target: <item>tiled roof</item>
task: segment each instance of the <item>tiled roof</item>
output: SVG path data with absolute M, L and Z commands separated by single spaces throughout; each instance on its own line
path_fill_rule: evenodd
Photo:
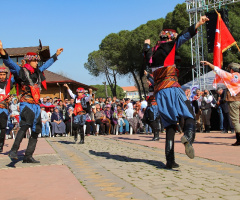
M 23 56 L 28 52 L 38 52 L 38 48 L 40 47 L 37 46 L 35 47 L 28 47 L 12 48 L 5 48 L 6 52 L 10 55 L 8 56 Z M 42 49 L 48 49 L 49 51 L 49 46 L 43 46 Z
M 82 83 L 76 81 L 62 75 L 60 75 L 56 73 L 46 70 L 45 69 L 44 74 L 46 78 L 46 82 L 49 84 L 50 83 L 70 83 L 75 84 L 80 86 L 78 87 L 82 87 L 86 89 L 92 88 L 94 90 L 98 90 L 98 89 L 94 87 L 90 87 L 89 85 L 86 85 Z
M 133 86 L 128 86 L 124 87 L 120 87 L 125 91 L 131 92 L 138 91 L 137 87 Z

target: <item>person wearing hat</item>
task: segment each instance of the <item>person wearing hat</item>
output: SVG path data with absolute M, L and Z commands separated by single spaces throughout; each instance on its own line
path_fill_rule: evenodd
M 79 131 L 80 135 L 80 140 L 79 144 L 84 144 L 84 131 L 83 126 L 85 125 L 87 116 L 86 115 L 88 110 L 88 106 L 87 102 L 89 102 L 92 98 L 92 89 L 89 89 L 89 96 L 86 97 L 84 93 L 85 91 L 85 89 L 80 87 L 76 89 L 76 93 L 78 94 L 73 94 L 72 90 L 69 88 L 68 84 L 64 84 L 64 85 L 67 89 L 69 94 L 74 100 L 74 112 L 73 112 L 75 116 L 74 119 L 73 127 L 73 131 L 75 143 L 77 142 L 77 136 Z
M 174 148 L 174 138 L 176 131 L 176 126 L 180 117 L 184 117 L 185 121 L 184 130 L 184 136 L 182 136 L 181 141 L 184 144 L 186 153 L 189 158 L 194 158 L 194 150 L 192 146 L 195 136 L 195 122 L 194 115 L 189 107 L 186 103 L 187 99 L 178 81 L 177 75 L 178 71 L 175 64 L 175 58 L 176 50 L 185 42 L 194 36 L 195 36 L 198 27 L 199 27 L 209 20 L 206 16 L 201 16 L 199 21 L 178 35 L 175 30 L 169 29 L 165 29 L 159 33 L 160 40 L 154 48 L 150 48 L 150 39 L 145 40 L 144 48 L 143 48 L 147 66 L 151 68 L 151 73 L 153 73 L 154 83 L 154 93 L 156 100 L 161 119 L 163 124 L 166 129 L 166 146 L 165 151 L 167 163 L 166 164 L 166 168 L 170 169 L 180 167 L 175 161 Z
M 26 63 L 21 67 L 12 61 L 5 50 L 4 51 L 2 43 L 0 40 L 0 54 L 2 59 L 4 63 L 10 70 L 14 77 L 16 81 L 17 86 L 19 86 L 21 90 L 20 105 L 20 129 L 18 132 L 13 145 L 9 153 L 9 157 L 14 160 L 18 160 L 17 152 L 19 148 L 23 138 L 27 130 L 31 127 L 31 134 L 25 154 L 23 161 L 23 163 L 39 163 L 39 161 L 36 161 L 32 156 L 35 150 L 37 142 L 38 135 L 42 130 L 41 114 L 40 107 L 40 92 L 43 86 L 46 90 L 46 79 L 43 73 L 43 71 L 50 67 L 57 59 L 57 57 L 63 52 L 63 48 L 58 49 L 56 53 L 42 65 L 43 66 L 38 67 L 38 62 L 41 58 L 34 52 L 30 52 L 25 55 L 24 59 Z
M 228 104 L 229 108 L 229 114 L 236 133 L 236 142 L 231 145 L 233 146 L 240 146 L 240 126 L 239 122 L 240 118 L 239 116 L 240 102 L 240 65 L 237 63 L 231 63 L 228 65 L 228 69 L 230 72 L 225 71 L 207 61 L 201 61 L 202 64 L 207 65 L 219 76 L 221 80 L 227 88 L 228 89 L 225 100 Z
M 0 123 L 0 153 L 1 151 L 2 153 L 5 140 L 6 130 L 8 118 L 9 112 L 8 110 L 11 99 L 9 95 L 10 90 L 13 85 L 12 86 L 13 81 L 7 78 L 8 71 L 4 66 L 0 66 L 0 120 L 1 118 Z

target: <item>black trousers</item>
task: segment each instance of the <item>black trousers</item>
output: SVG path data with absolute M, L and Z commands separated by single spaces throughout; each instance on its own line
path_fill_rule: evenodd
M 86 134 L 90 134 L 91 130 L 91 126 L 92 126 L 93 132 L 93 134 L 96 134 L 96 129 L 95 122 L 91 121 L 92 122 L 86 122 Z

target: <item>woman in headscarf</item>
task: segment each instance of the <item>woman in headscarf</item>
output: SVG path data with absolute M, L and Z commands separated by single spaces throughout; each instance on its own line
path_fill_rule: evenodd
M 57 134 L 61 134 L 61 135 L 65 134 L 65 131 L 66 127 L 63 121 L 63 117 L 61 113 L 60 113 L 58 108 L 56 107 L 55 106 L 54 111 L 51 117 L 52 132 L 54 135 Z
M 107 135 L 108 132 L 109 134 L 109 130 L 110 124 L 106 117 L 105 112 L 102 110 L 101 109 L 99 104 L 96 104 L 95 108 L 96 106 L 96 109 L 92 112 L 94 112 L 95 120 L 96 124 L 99 124 L 100 126 L 101 131 L 103 135 Z

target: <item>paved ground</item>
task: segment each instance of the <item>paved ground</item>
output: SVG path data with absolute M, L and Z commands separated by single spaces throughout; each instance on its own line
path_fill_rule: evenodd
M 161 199 L 177 200 L 184 199 L 190 200 L 195 199 L 240 199 L 240 158 L 239 153 L 240 147 L 232 147 L 231 145 L 235 140 L 234 134 L 221 134 L 217 132 L 208 134 L 198 133 L 194 146 L 196 153 L 196 158 L 192 160 L 185 155 L 183 145 L 179 143 L 181 135 L 176 135 L 176 160 L 180 165 L 179 170 L 166 170 L 164 167 L 165 162 L 164 149 L 164 142 L 165 134 L 161 135 L 160 143 L 151 141 L 152 136 L 142 135 L 98 136 L 99 137 L 92 136 L 86 137 L 85 145 L 73 144 L 73 138 L 63 137 L 40 139 L 36 150 L 35 157 L 41 161 L 41 165 L 22 164 L 21 162 L 15 163 L 11 163 L 6 155 L 10 148 L 12 140 L 7 141 L 3 154 L 0 154 L 0 194 L 6 199 L 94 199 L 99 200 L 124 199 L 144 199 L 142 200 Z M 27 141 L 24 140 L 19 155 L 21 156 Z

